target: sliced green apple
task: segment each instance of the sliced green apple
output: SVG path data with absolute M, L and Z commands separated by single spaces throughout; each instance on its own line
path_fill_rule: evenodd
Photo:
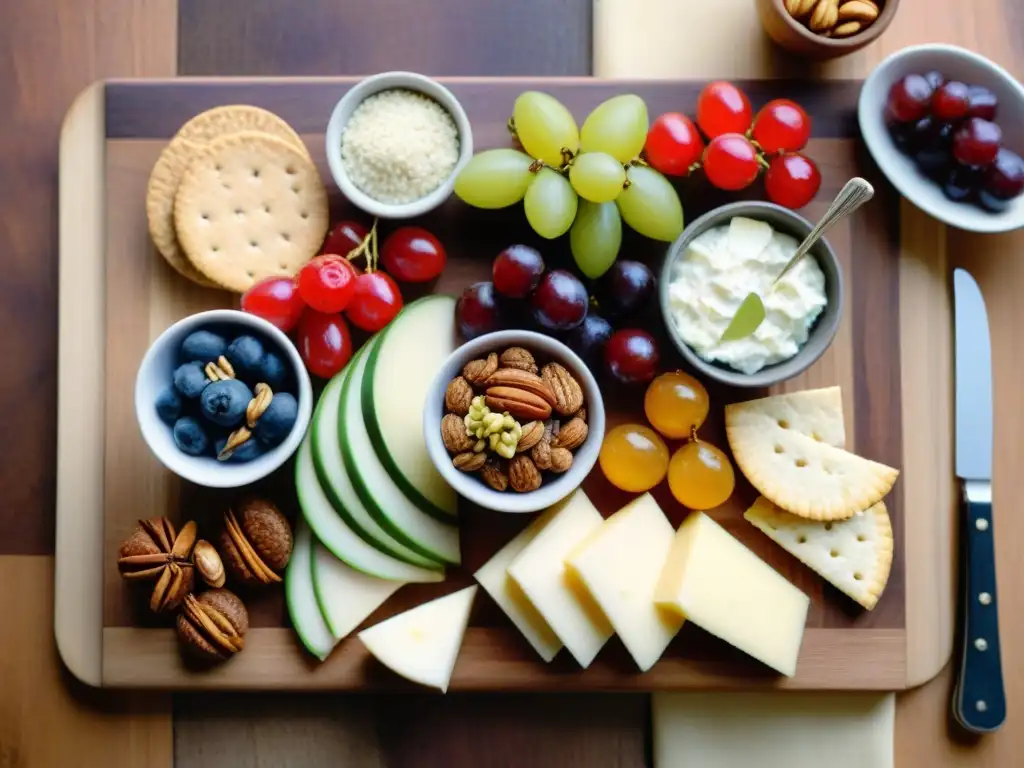
M 384 467 L 406 496 L 425 512 L 443 520 L 456 516 L 457 496 L 430 460 L 420 425 L 427 392 L 440 367 L 458 346 L 455 319 L 455 299 L 435 294 L 409 304 L 379 336 L 379 342 L 370 352 L 361 387 L 362 407 L 370 440 Z
M 340 640 L 349 634 L 396 591 L 402 586 L 402 582 L 381 579 L 367 575 L 355 570 L 329 552 L 320 542 L 314 542 L 312 556 L 312 582 L 317 604 L 329 631 L 335 640 Z
M 428 514 L 408 497 L 378 457 L 367 430 L 360 391 L 367 365 L 381 339 L 378 335 L 368 343 L 368 351 L 349 362 L 352 372 L 343 387 L 339 419 L 340 441 L 345 466 L 356 492 L 368 511 L 389 534 L 416 551 L 447 564 L 460 563 L 459 534 L 452 517 L 445 523 Z M 392 439 L 397 442 L 421 437 L 421 414 L 407 425 L 404 436 L 395 435 Z M 431 462 L 424 451 L 423 461 Z
M 369 513 L 356 492 L 344 464 L 339 437 L 338 422 L 340 403 L 344 382 L 352 370 L 351 363 L 342 373 L 334 377 L 322 393 L 312 420 L 311 429 L 312 451 L 317 477 L 335 509 L 350 529 L 365 541 L 386 554 L 408 563 L 426 568 L 438 569 L 444 567 L 440 562 L 410 548 L 388 533 Z
M 322 660 L 328 656 L 338 641 L 329 629 L 316 599 L 313 583 L 312 568 L 313 536 L 311 530 L 304 520 L 299 520 L 296 528 L 293 549 L 285 574 L 285 592 L 288 611 L 294 628 L 301 641 L 310 653 Z
M 372 655 L 399 675 L 420 684 L 446 692 L 463 641 L 477 587 L 472 586 L 420 605 L 360 632 L 358 636 Z
M 436 582 L 444 579 L 444 571 L 424 568 L 403 562 L 384 553 L 367 543 L 351 530 L 334 508 L 318 481 L 312 457 L 311 439 L 308 434 L 300 446 L 296 459 L 295 480 L 298 497 L 303 516 L 317 538 L 337 557 L 357 570 L 374 577 L 402 582 Z

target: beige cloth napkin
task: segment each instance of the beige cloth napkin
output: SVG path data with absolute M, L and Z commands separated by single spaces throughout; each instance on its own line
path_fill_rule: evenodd
M 657 694 L 652 697 L 654 768 L 893 768 L 894 694 L 814 694 L 771 692 L 766 693 L 697 693 Z M 715 78 L 750 77 L 766 70 L 772 59 L 772 46 L 759 25 L 753 0 L 594 0 L 594 76 L 613 78 Z

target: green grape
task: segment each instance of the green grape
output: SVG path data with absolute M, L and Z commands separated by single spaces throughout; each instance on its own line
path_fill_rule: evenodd
M 578 203 L 578 197 L 567 180 L 558 172 L 549 168 L 542 168 L 537 175 L 525 194 L 524 208 L 527 219 L 533 229 L 544 238 L 553 239 L 565 233 L 570 227 L 576 215 Z
M 565 106 L 548 94 L 535 91 L 526 91 L 517 97 L 512 111 L 517 135 L 521 144 L 528 154 L 556 168 L 563 165 L 562 148 L 566 148 L 575 154 L 579 147 L 579 131 L 572 115 Z
M 620 249 L 622 233 L 621 216 L 614 202 L 594 203 L 581 199 L 577 214 L 570 231 L 570 246 L 575 262 L 587 278 L 596 279 L 606 272 L 614 263 Z
M 606 152 L 624 165 L 638 156 L 644 145 L 648 129 L 648 114 L 645 102 L 638 96 L 631 94 L 624 94 L 610 99 L 597 106 L 587 117 L 582 128 L 580 146 L 584 152 Z
M 516 203 L 523 198 L 534 175 L 529 169 L 534 160 L 524 153 L 513 149 L 494 149 L 475 154 L 455 179 L 454 192 L 459 198 L 475 207 L 489 209 L 503 208 Z
M 570 170 L 569 177 L 573 187 L 581 197 L 592 202 L 601 203 L 614 200 L 622 190 L 626 176 L 623 164 L 604 152 L 583 152 L 576 157 Z
M 683 231 L 683 212 L 681 203 L 675 190 L 662 174 L 648 167 L 642 166 L 631 166 L 626 176 L 630 183 L 615 200 L 624 221 L 632 228 L 641 234 L 656 240 L 672 242 Z

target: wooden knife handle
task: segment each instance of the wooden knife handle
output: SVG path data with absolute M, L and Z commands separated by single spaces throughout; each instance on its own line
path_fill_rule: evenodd
M 999 729 L 1006 717 L 1006 706 L 1000 656 L 994 539 L 991 501 L 972 500 L 968 496 L 965 500 L 963 542 L 964 628 L 962 662 L 953 702 L 953 715 L 962 727 L 973 733 L 986 733 Z

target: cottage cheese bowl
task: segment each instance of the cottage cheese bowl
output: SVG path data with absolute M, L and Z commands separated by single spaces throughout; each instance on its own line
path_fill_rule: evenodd
M 473 155 L 472 132 L 469 121 L 461 105 L 451 92 L 436 80 L 410 72 L 386 72 L 364 79 L 348 91 L 334 107 L 326 132 L 326 154 L 331 174 L 342 193 L 356 206 L 372 215 L 384 218 L 403 219 L 422 215 L 444 202 L 451 194 L 456 175 Z
M 741 202 L 723 206 L 694 221 L 670 249 L 660 278 L 661 307 L 669 335 L 689 363 L 709 377 L 736 386 L 763 387 L 791 378 L 810 366 L 830 344 L 838 328 L 842 307 L 842 280 L 840 266 L 830 246 L 823 239 L 773 288 L 769 288 L 813 225 L 798 214 L 770 203 Z M 729 342 L 719 340 L 745 297 L 754 291 L 763 299 L 767 316 L 752 336 Z

